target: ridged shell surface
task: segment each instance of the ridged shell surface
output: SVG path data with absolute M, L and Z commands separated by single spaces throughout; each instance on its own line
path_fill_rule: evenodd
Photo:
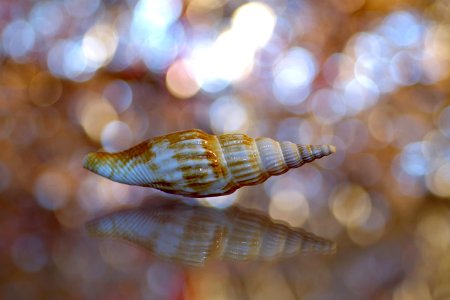
M 97 152 L 88 154 L 85 158 L 83 164 L 86 169 L 117 182 L 154 188 L 170 193 L 193 197 L 203 197 L 225 195 L 233 192 L 241 186 L 253 185 L 261 183 L 271 176 L 282 174 L 290 169 L 299 167 L 303 164 L 333 153 L 335 148 L 329 145 L 314 146 L 310 145 L 299 145 L 288 142 L 277 142 L 268 138 L 260 138 L 254 139 L 242 134 L 209 135 L 200 130 L 194 129 L 170 134 L 154 138 L 144 142 L 130 149 L 116 153 Z
M 329 254 L 335 252 L 335 243 L 298 228 L 293 228 L 283 223 L 274 221 L 262 214 L 235 207 L 223 210 L 207 207 L 185 205 L 177 202 L 173 204 L 130 210 L 120 211 L 87 223 L 87 229 L 91 235 L 123 239 L 144 247 L 157 256 L 167 260 L 189 265 L 203 265 L 206 261 L 220 259 L 240 261 L 255 260 L 270 260 L 286 258 L 301 253 L 316 253 Z

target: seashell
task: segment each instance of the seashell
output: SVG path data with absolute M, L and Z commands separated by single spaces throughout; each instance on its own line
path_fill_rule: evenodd
M 289 142 L 278 142 L 268 138 L 261 138 L 253 139 L 244 134 L 225 134 L 216 136 L 207 134 L 200 130 L 195 129 L 170 134 L 153 138 L 127 150 L 116 153 L 97 152 L 88 154 L 84 159 L 83 165 L 86 169 L 117 182 L 155 188 L 168 193 L 194 197 L 203 197 L 224 195 L 232 193 L 237 189 L 243 186 L 254 185 L 264 182 L 268 177 L 282 174 L 290 169 L 299 167 L 306 163 L 335 152 L 335 147 L 330 145 L 313 146 L 309 145 L 299 145 Z
M 300 253 L 316 253 L 329 254 L 334 252 L 336 248 L 335 243 L 298 228 L 293 228 L 281 222 L 277 222 L 262 214 L 235 207 L 224 210 L 209 207 L 192 206 L 176 202 L 159 206 L 120 211 L 91 221 L 86 224 L 89 233 L 94 236 L 119 238 L 133 243 L 148 249 L 155 255 L 167 260 L 189 265 L 202 265 L 207 261 L 220 259 L 237 261 L 258 260 L 271 260 L 287 258 Z

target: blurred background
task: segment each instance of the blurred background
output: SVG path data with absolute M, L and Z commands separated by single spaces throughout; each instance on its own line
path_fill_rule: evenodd
M 450 299 L 450 0 L 347 0 L 343 1 L 271 0 L 256 2 L 217 0 L 89 0 L 19 1 L 5 0 L 0 3 L 0 299 L 318 299 Z M 101 147 L 108 151 L 122 150 L 150 137 L 195 127 L 214 134 L 237 132 L 307 144 L 328 143 L 336 145 L 339 152 L 253 187 L 242 188 L 230 196 L 203 200 L 204 204 L 222 208 L 233 204 L 262 211 L 272 217 L 338 242 L 339 250 L 334 256 L 310 256 L 269 263 L 212 263 L 202 268 L 189 268 L 164 262 L 145 251 L 121 242 L 89 238 L 83 224 L 96 216 L 126 207 L 138 207 L 163 195 L 156 190 L 117 184 L 82 169 L 82 156 Z

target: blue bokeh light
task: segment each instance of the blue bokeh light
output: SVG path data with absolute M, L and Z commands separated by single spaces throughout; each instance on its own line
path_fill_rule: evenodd
M 33 48 L 35 41 L 35 32 L 32 26 L 25 20 L 20 19 L 11 22 L 7 25 L 3 31 L 2 36 L 2 44 L 4 52 L 10 56 L 15 59 L 20 59 L 25 57 Z
M 305 49 L 297 47 L 290 50 L 276 65 L 274 69 L 274 73 L 273 92 L 277 100 L 284 105 L 296 105 L 304 101 L 311 91 L 311 84 L 315 77 L 317 72 L 317 64 L 315 59 L 311 53 Z

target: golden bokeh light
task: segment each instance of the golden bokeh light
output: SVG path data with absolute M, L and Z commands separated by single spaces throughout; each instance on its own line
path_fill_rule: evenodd
M 80 101 L 82 101 L 79 118 L 80 123 L 88 136 L 92 139 L 96 141 L 100 141 L 102 132 L 105 126 L 111 122 L 117 120 L 117 114 L 112 106 L 105 100 L 99 96 L 94 94 L 88 94 Z
M 269 207 L 269 214 L 271 218 L 278 220 L 282 220 L 289 223 L 291 226 L 298 227 L 302 226 L 307 220 L 309 216 L 310 212 L 308 203 L 303 194 L 295 190 L 291 189 L 292 190 L 287 189 L 276 192 L 272 197 Z
M 30 99 L 35 105 L 44 107 L 49 106 L 55 103 L 60 99 L 62 92 L 62 85 L 59 79 L 54 77 L 47 72 L 41 72 L 35 75 L 28 86 L 28 92 Z M 48 90 L 48 86 L 52 86 L 52 88 Z
M 240 36 L 241 45 L 245 48 L 250 47 L 261 47 L 265 45 L 271 37 L 276 21 L 276 17 L 271 7 L 261 2 L 250 2 L 239 7 L 233 14 L 231 22 L 231 29 L 234 34 Z
M 433 173 L 428 182 L 428 186 L 433 193 L 441 197 L 445 198 L 449 198 L 450 196 L 450 163 L 446 163 L 438 167 L 435 173 Z
M 337 220 L 342 224 L 348 227 L 357 227 L 364 224 L 370 216 L 372 208 L 370 197 L 368 193 L 360 186 L 356 185 L 343 185 L 337 187 L 332 193 L 330 197 L 330 209 Z

